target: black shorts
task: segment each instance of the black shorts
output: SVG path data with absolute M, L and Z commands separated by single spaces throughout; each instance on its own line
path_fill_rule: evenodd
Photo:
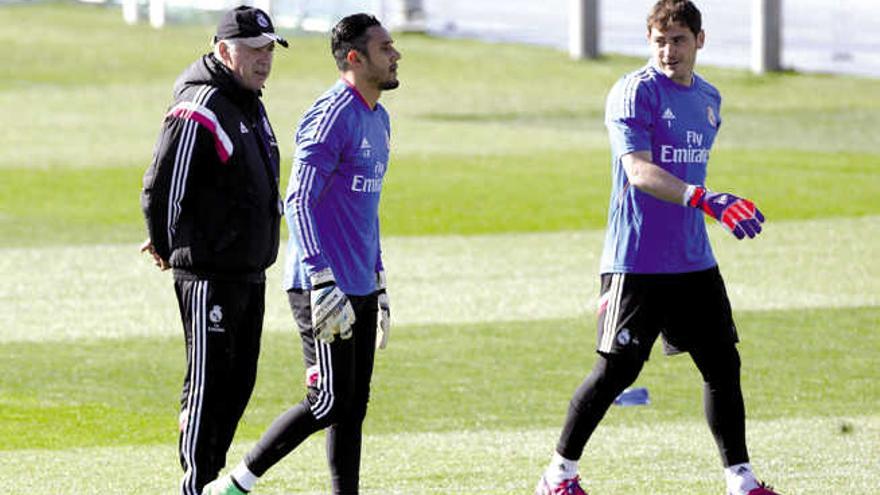
M 703 271 L 677 274 L 648 274 L 614 273 L 602 274 L 598 313 L 598 330 L 597 351 L 605 354 L 634 353 L 646 360 L 658 335 L 662 333 L 666 355 L 685 352 L 704 346 L 731 344 L 739 342 L 726 289 L 719 270 L 717 266 Z

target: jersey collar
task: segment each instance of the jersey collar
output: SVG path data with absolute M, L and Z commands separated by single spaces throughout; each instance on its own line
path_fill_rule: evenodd
M 345 79 L 340 77 L 340 81 L 348 87 L 358 98 L 365 107 L 366 109 L 371 111 L 374 110 L 355 86 Z
M 691 85 L 687 86 L 682 85 L 674 81 L 664 74 L 662 70 L 655 63 L 652 58 L 648 63 L 648 66 L 656 76 L 665 86 L 684 92 L 694 91 L 697 87 L 698 79 L 696 72 L 692 72 L 692 81 Z

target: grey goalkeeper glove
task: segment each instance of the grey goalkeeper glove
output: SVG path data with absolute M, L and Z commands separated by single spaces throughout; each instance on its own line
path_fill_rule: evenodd
M 390 333 L 391 322 L 390 321 L 390 304 L 388 295 L 386 289 L 386 281 L 384 270 L 377 272 L 378 306 L 376 348 L 385 350 Z
M 337 334 L 344 340 L 351 338 L 352 333 L 352 326 L 355 320 L 355 314 L 348 298 L 337 286 L 331 268 L 325 268 L 311 277 L 312 288 L 310 294 L 313 330 L 316 337 L 323 342 L 330 343 L 334 341 Z

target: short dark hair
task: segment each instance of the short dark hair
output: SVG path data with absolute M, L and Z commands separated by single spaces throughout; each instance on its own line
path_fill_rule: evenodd
M 350 50 L 355 50 L 367 56 L 367 46 L 369 39 L 367 32 L 370 27 L 375 26 L 381 26 L 380 22 L 375 16 L 364 13 L 359 13 L 344 17 L 333 28 L 331 34 L 331 52 L 339 69 L 344 70 L 348 68 L 348 63 L 346 58 Z
M 688 27 L 696 36 L 702 31 L 701 20 L 701 13 L 693 3 L 689 0 L 659 0 L 653 7 L 647 19 L 647 28 L 649 33 L 653 27 L 661 29 L 665 29 L 670 27 L 675 24 L 681 24 Z

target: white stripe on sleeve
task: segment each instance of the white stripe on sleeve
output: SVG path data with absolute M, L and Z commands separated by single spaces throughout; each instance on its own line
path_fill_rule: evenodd
M 198 129 L 197 121 L 186 119 L 179 141 L 172 172 L 172 180 L 168 200 L 168 213 L 167 226 L 169 251 L 174 249 L 173 239 L 176 229 L 176 224 L 179 217 L 181 208 L 180 204 L 185 194 L 186 183 Z M 199 105 L 203 105 L 217 90 L 209 86 L 203 86 L 197 91 L 194 102 Z

